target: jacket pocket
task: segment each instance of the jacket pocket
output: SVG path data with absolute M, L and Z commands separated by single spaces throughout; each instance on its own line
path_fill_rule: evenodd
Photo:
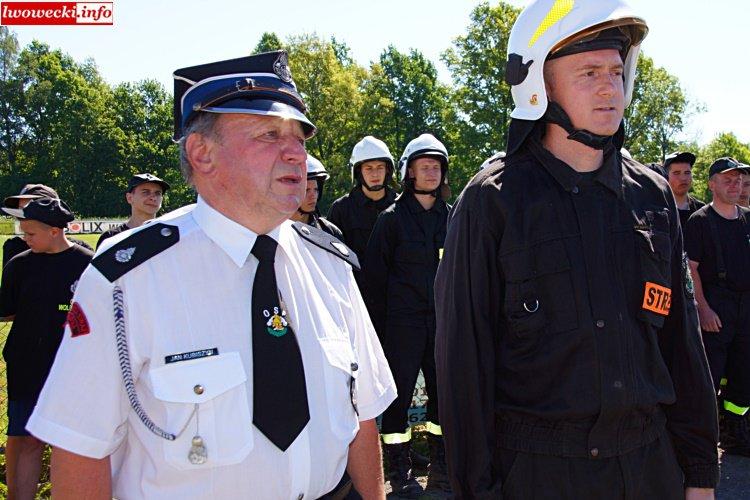
M 578 327 L 577 309 L 571 274 L 571 268 L 564 244 L 560 239 L 537 244 L 530 249 L 513 253 L 501 258 L 501 266 L 506 278 L 504 309 L 509 328 L 517 337 L 527 337 L 533 332 L 546 331 L 551 334 L 572 330 Z
M 669 313 L 671 305 L 671 243 L 668 214 L 665 210 L 661 212 L 646 212 L 649 226 L 637 226 L 634 231 L 641 270 L 642 292 L 643 296 L 639 299 L 641 306 L 638 315 L 641 320 L 657 328 L 661 328 L 666 317 Z
M 152 369 L 149 374 L 155 397 L 161 401 L 166 409 L 167 419 L 165 430 L 177 434 L 175 441 L 163 441 L 165 460 L 173 467 L 183 470 L 207 468 L 236 464 L 245 459 L 253 447 L 253 429 L 246 387 L 247 377 L 239 353 L 232 352 L 210 357 L 165 365 Z M 207 461 L 202 464 L 192 464 L 188 458 L 193 438 L 196 434 L 202 438 L 207 454 Z

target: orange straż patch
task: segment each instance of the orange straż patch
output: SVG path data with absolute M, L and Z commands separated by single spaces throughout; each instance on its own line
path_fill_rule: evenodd
M 645 287 L 642 308 L 664 316 L 668 315 L 671 305 L 671 289 L 662 286 L 651 282 L 646 282 Z

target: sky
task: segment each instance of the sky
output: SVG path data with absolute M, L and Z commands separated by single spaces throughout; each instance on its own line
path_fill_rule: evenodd
M 324 37 L 334 36 L 351 48 L 350 54 L 359 64 L 367 66 L 390 44 L 402 51 L 417 49 L 436 64 L 442 80 L 450 84 L 450 75 L 439 57 L 457 36 L 464 34 L 477 0 L 311 0 L 251 1 L 223 0 L 114 0 L 114 26 L 11 26 L 22 46 L 36 39 L 62 50 L 79 61 L 93 57 L 104 79 L 113 84 L 150 78 L 157 79 L 171 91 L 173 69 L 242 56 L 255 46 L 263 32 L 274 32 L 283 39 L 291 35 L 314 33 Z M 743 142 L 750 142 L 750 59 L 747 54 L 750 49 L 750 8 L 741 0 L 630 0 L 631 5 L 649 23 L 650 31 L 642 50 L 679 79 L 689 98 L 705 107 L 706 112 L 690 118 L 687 128 L 679 138 L 705 144 L 722 131 L 734 132 Z M 527 0 L 510 0 L 520 8 L 527 4 Z

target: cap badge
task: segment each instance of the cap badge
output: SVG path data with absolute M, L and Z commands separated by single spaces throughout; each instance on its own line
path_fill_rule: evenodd
M 292 83 L 292 77 L 291 72 L 288 65 L 288 57 L 286 53 L 281 53 L 276 60 L 273 65 L 273 69 L 275 74 L 283 81 L 287 83 Z
M 538 96 L 537 94 L 533 94 L 530 99 L 529 101 L 531 105 L 535 106 L 538 105 Z
M 115 260 L 120 263 L 125 263 L 129 262 L 132 258 L 136 250 L 135 246 L 130 248 L 118 250 L 115 254 Z

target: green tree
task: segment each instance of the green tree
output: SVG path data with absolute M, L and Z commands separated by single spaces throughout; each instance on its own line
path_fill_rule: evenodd
M 123 193 L 129 178 L 134 173 L 149 172 L 165 179 L 172 187 L 165 198 L 164 209 L 171 210 L 193 202 L 195 197 L 193 190 L 183 182 L 178 168 L 179 156 L 177 145 L 172 141 L 173 125 L 173 101 L 171 96 L 157 80 L 146 80 L 136 83 L 122 83 L 113 90 L 117 125 L 126 134 L 125 176 L 112 180 Z M 126 213 L 128 208 L 125 204 L 124 197 L 120 196 L 120 213 Z
M 445 126 L 444 121 L 449 104 L 449 89 L 438 81 L 437 71 L 433 63 L 417 50 L 412 49 L 408 54 L 400 52 L 390 45 L 381 55 L 378 63 L 372 65 L 369 77 L 365 82 L 363 89 L 365 100 L 362 116 L 361 135 L 374 135 L 388 143 L 393 155 L 397 157 L 409 141 L 423 133 L 431 133 L 440 139 L 445 140 Z
M 333 199 L 347 191 L 351 184 L 348 163 L 351 149 L 358 139 L 360 116 L 363 99 L 360 87 L 367 71 L 353 63 L 346 64 L 340 59 L 341 47 L 337 49 L 331 41 L 324 40 L 316 35 L 301 35 L 288 40 L 286 47 L 289 53 L 290 65 L 295 82 L 309 109 L 308 115 L 318 128 L 317 135 L 307 143 L 307 152 L 322 161 L 332 177 L 327 183 L 320 206 L 325 211 Z
M 19 81 L 15 78 L 14 73 L 17 63 L 19 48 L 16 36 L 5 26 L 0 26 L 0 172 L 4 177 L 9 175 L 16 167 L 18 142 L 22 132 L 22 125 L 16 113 L 19 103 L 19 97 L 23 91 Z
M 253 49 L 252 53 L 258 53 L 269 52 L 279 50 L 284 48 L 283 44 L 276 34 L 272 32 L 264 32 L 255 48 Z
M 665 156 L 677 148 L 677 137 L 690 117 L 703 110 L 702 106 L 691 102 L 683 90 L 677 77 L 671 74 L 664 67 L 658 67 L 650 57 L 640 54 L 634 87 L 632 103 L 625 111 L 626 146 L 633 156 L 642 162 L 661 162 Z
M 452 184 L 456 187 L 462 187 L 476 172 L 480 164 L 493 153 L 505 149 L 510 113 L 514 107 L 509 86 L 505 81 L 505 68 L 507 57 L 507 47 L 511 29 L 521 10 L 501 1 L 495 7 L 486 2 L 478 4 L 472 11 L 466 33 L 453 40 L 453 46 L 442 54 L 442 59 L 451 73 L 456 94 L 451 98 L 456 102 L 457 109 L 449 121 L 450 127 L 449 134 L 453 148 Z
M 697 197 L 705 201 L 710 201 L 711 195 L 707 184 L 708 178 L 708 170 L 711 164 L 717 159 L 723 157 L 731 157 L 745 164 L 750 164 L 750 144 L 742 143 L 732 132 L 725 132 L 719 134 L 709 143 L 698 152 L 696 162 L 693 169 L 693 191 Z
M 19 150 L 25 161 L 18 163 L 11 179 L 18 184 L 26 182 L 44 182 L 54 186 L 78 213 L 90 214 L 107 207 L 115 194 L 102 179 L 121 174 L 125 135 L 116 125 L 111 89 L 102 81 L 92 61 L 79 65 L 69 56 L 42 43 L 34 41 L 20 52 L 13 77 L 22 84 L 22 93 L 15 113 L 23 124 L 23 134 L 19 141 Z

